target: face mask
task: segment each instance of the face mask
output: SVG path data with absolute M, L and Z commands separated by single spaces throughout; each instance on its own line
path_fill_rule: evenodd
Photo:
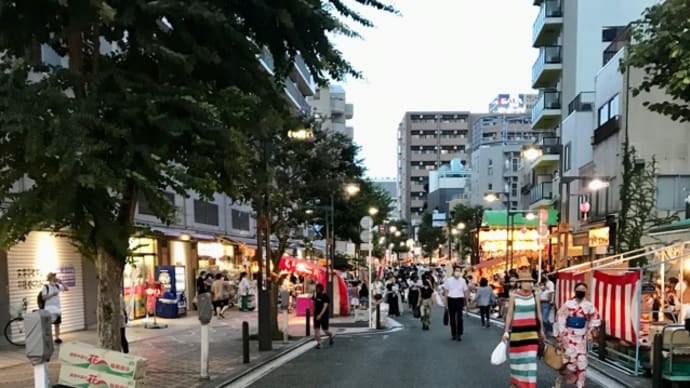
M 586 291 L 575 291 L 575 297 L 578 299 L 583 299 L 585 297 Z
M 455 272 L 454 275 L 456 278 L 459 277 L 460 277 L 461 273 L 462 272 Z
M 533 287 L 532 283 L 528 282 L 521 282 L 521 288 L 524 290 L 531 290 Z

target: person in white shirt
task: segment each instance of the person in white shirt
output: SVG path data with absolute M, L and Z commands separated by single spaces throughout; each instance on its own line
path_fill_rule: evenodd
M 449 323 L 451 328 L 452 340 L 461 341 L 464 329 L 463 320 L 463 311 L 469 298 L 469 288 L 464 278 L 462 278 L 462 272 L 460 268 L 455 268 L 452 276 L 445 281 L 443 286 L 445 305 L 449 315 Z
M 540 303 L 542 315 L 544 321 L 543 323 L 544 329 L 547 334 L 552 331 L 552 324 L 550 320 L 550 314 L 553 307 L 553 303 L 555 291 L 555 286 L 553 282 L 543 273 L 541 280 L 541 284 Z
M 59 344 L 63 342 L 60 337 L 60 325 L 62 321 L 61 314 L 60 293 L 69 290 L 67 286 L 62 283 L 55 273 L 51 272 L 47 276 L 48 285 L 47 283 L 43 288 L 42 293 L 42 298 L 45 304 L 44 309 L 51 313 L 54 330 L 55 343 Z

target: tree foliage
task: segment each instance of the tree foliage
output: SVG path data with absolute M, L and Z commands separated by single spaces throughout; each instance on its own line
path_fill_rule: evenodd
M 372 24 L 339 0 L 266 2 L 260 1 L 222 1 L 60 0 L 0 2 L 0 54 L 0 195 L 7 206 L 0 219 L 0 242 L 6 247 L 25 237 L 33 229 L 51 229 L 66 234 L 83 253 L 95 258 L 99 278 L 97 311 L 99 346 L 119 350 L 119 290 L 130 237 L 135 231 L 133 217 L 138 197 L 145 198 L 158 218 L 170 222 L 175 210 L 164 194 L 168 189 L 187 196 L 191 190 L 207 197 L 222 190 L 237 199 L 240 187 L 257 158 L 252 147 L 255 137 L 273 138 L 292 125 L 281 84 L 298 51 L 319 81 L 358 74 L 330 41 L 331 34 L 356 35 L 348 25 L 348 21 L 365 26 Z M 256 59 L 266 47 L 275 59 L 275 76 L 265 70 Z M 356 0 L 361 4 L 392 12 L 392 8 L 374 0 Z M 21 192 L 13 191 L 13 184 L 26 177 L 31 187 Z M 40 52 L 59 59 L 46 65 Z
M 654 88 L 659 88 L 672 98 L 659 102 L 643 102 L 649 109 L 670 117 L 674 120 L 686 121 L 690 120 L 690 56 L 690 2 L 683 0 L 668 0 L 658 3 L 646 9 L 641 19 L 632 24 L 632 44 L 625 64 L 632 67 L 639 68 L 644 71 L 644 76 L 639 86 L 632 89 L 634 97 L 643 92 L 648 92 Z
M 421 223 L 419 226 L 418 234 L 417 238 L 421 245 L 424 254 L 431 256 L 435 250 L 439 249 L 439 246 L 447 241 L 447 238 L 443 228 L 432 227 L 432 213 L 427 211 L 422 214 Z
M 459 204 L 452 210 L 453 219 L 452 224 L 457 226 L 460 222 L 465 224 L 465 230 L 460 234 L 460 238 L 462 247 L 461 257 L 463 257 L 468 251 L 474 265 L 479 262 L 479 254 L 477 236 L 478 238 L 478 232 L 481 227 L 483 217 L 484 209 L 482 206 L 470 206 L 463 204 Z

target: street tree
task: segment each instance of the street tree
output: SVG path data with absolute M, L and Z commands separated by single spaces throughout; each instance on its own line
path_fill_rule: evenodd
M 427 211 L 423 213 L 418 232 L 418 240 L 420 243 L 423 251 L 425 255 L 432 256 L 434 251 L 447 241 L 447 237 L 443 228 L 439 227 L 433 227 L 432 222 L 432 213 Z
M 199 2 L 119 0 L 85 1 L 41 1 L 0 2 L 0 174 L 0 194 L 5 205 L 0 220 L 0 241 L 6 249 L 36 229 L 52 230 L 71 240 L 86 256 L 95 259 L 98 278 L 97 314 L 99 346 L 119 350 L 119 293 L 131 235 L 137 232 L 133 219 L 138 198 L 146 199 L 156 217 L 170 223 L 176 210 L 164 193 L 171 190 L 186 196 L 191 190 L 206 198 L 221 190 L 238 199 L 239 193 L 230 182 L 241 181 L 255 156 L 249 153 L 248 141 L 258 121 L 262 128 L 287 128 L 282 119 L 289 115 L 280 82 L 288 72 L 298 52 L 319 82 L 358 74 L 331 42 L 332 34 L 356 35 L 347 21 L 368 27 L 371 23 L 340 1 L 332 0 L 317 4 L 293 0 L 267 6 L 262 2 Z M 274 74 L 267 73 L 256 59 L 265 47 L 275 58 Z M 375 0 L 355 1 L 390 13 L 396 10 Z M 23 178 L 29 183 L 28 189 L 17 193 L 12 186 Z M 60 59 L 47 63 L 41 53 Z
M 479 263 L 478 236 L 478 232 L 481 227 L 483 215 L 485 209 L 481 206 L 470 206 L 463 204 L 458 204 L 452 211 L 453 219 L 452 224 L 457 225 L 461 223 L 465 224 L 465 228 L 460 235 L 459 239 L 461 240 L 462 248 L 461 256 L 464 256 L 465 252 L 469 252 L 471 256 L 473 265 Z
M 690 120 L 690 72 L 689 68 L 690 58 L 690 20 L 687 16 L 690 12 L 690 2 L 683 0 L 665 0 L 647 8 L 644 12 L 641 19 L 632 24 L 632 42 L 624 67 L 632 67 L 642 69 L 644 74 L 643 78 L 639 85 L 632 88 L 632 92 L 634 96 L 644 93 L 648 93 L 654 89 L 659 89 L 666 93 L 670 98 L 659 101 L 647 101 L 643 102 L 650 110 L 668 116 L 672 119 L 683 122 Z

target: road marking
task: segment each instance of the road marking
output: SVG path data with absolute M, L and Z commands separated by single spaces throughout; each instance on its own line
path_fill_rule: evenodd
M 275 369 L 289 362 L 295 358 L 312 349 L 314 349 L 315 345 L 314 341 L 310 341 L 293 350 L 259 367 L 247 374 L 243 376 L 234 382 L 226 385 L 219 385 L 219 387 L 242 388 L 248 387 L 267 375 Z

